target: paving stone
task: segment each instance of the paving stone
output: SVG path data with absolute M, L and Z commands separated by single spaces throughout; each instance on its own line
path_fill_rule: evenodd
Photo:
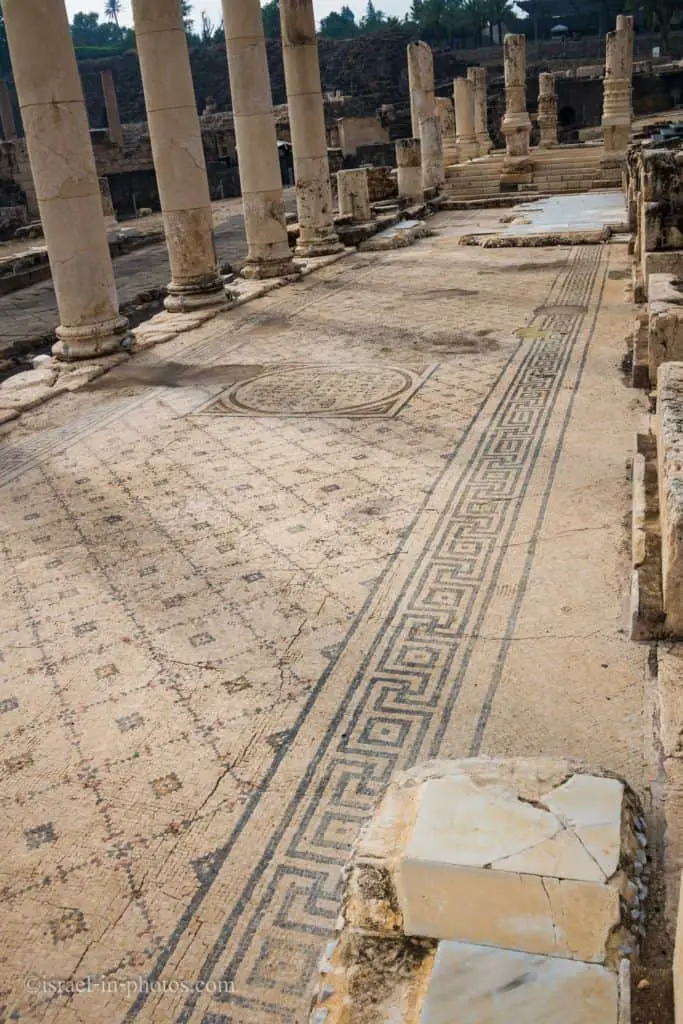
M 420 1024 L 570 1024 L 618 1024 L 618 979 L 615 973 L 602 966 L 507 950 L 494 949 L 463 943 L 445 941 L 439 944 L 419 1020 Z
M 0 384 L 0 388 L 4 392 L 12 392 L 24 389 L 29 389 L 41 386 L 50 387 L 54 382 L 57 376 L 57 368 L 38 368 L 16 374 L 8 378 Z

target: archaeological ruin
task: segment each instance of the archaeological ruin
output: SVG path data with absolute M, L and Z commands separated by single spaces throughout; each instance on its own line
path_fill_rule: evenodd
M 64 0 L 0 0 L 0 60 L 6 43 L 7 69 L 0 79 L 0 478 L 3 488 L 0 796 L 5 814 L 0 902 L 0 1021 L 148 1024 L 683 1024 L 683 106 L 683 26 L 678 12 L 653 36 L 644 11 L 600 5 L 600 36 L 582 36 L 566 0 L 495 11 L 473 37 L 421 34 L 419 4 L 393 22 L 374 8 L 325 12 L 310 0 L 222 0 L 219 29 L 202 10 L 203 39 L 191 30 L 192 7 L 177 0 L 108 2 L 105 30 L 131 48 L 90 54 L 77 32 L 99 22 Z

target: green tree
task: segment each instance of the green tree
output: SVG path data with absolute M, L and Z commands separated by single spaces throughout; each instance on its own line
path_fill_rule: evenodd
M 373 0 L 367 0 L 367 5 L 365 14 L 361 20 L 359 26 L 359 31 L 363 34 L 370 34 L 383 27 L 386 21 L 386 15 L 374 6 Z
M 349 38 L 357 35 L 358 31 L 354 13 L 349 7 L 344 5 L 339 12 L 333 11 L 327 16 L 321 19 L 320 26 L 320 34 L 328 38 Z
M 669 36 L 675 22 L 680 21 L 683 14 L 681 0 L 631 0 L 628 8 L 634 12 L 641 11 L 645 21 L 649 28 L 659 34 L 662 48 L 666 53 L 669 48 Z
M 488 20 L 487 7 L 487 0 L 464 0 L 462 7 L 463 14 L 470 33 L 474 37 L 475 43 L 475 47 L 481 45 L 482 37 L 482 32 Z
M 280 34 L 280 25 L 279 0 L 269 0 L 262 8 L 262 14 L 265 38 L 279 38 Z
M 123 5 L 122 0 L 106 0 L 105 7 L 105 17 L 116 25 L 117 29 L 119 26 L 119 17 L 122 11 Z
M 514 14 L 510 0 L 486 0 L 486 19 L 490 28 L 491 39 L 493 39 L 494 32 L 494 28 L 498 28 L 499 34 L 499 38 L 502 42 L 503 36 L 503 27 L 505 20 L 510 18 Z
M 181 0 L 181 10 L 186 33 L 191 36 L 193 29 L 192 6 L 189 0 Z

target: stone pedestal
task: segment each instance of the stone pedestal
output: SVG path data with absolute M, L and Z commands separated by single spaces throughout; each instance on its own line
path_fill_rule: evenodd
M 604 84 L 602 122 L 604 141 L 604 158 L 608 161 L 623 159 L 630 138 L 632 114 L 631 107 L 631 89 L 633 41 L 633 19 L 629 16 L 619 16 L 616 30 L 606 35 L 606 60 Z
M 443 186 L 445 181 L 445 173 L 440 118 L 436 115 L 422 119 L 420 123 L 420 134 L 423 188 L 440 190 Z
M 186 36 L 179 4 L 161 0 L 133 0 L 132 6 L 151 142 L 172 278 L 165 305 L 168 310 L 181 311 L 226 303 L 225 290 L 218 272 L 213 233 L 212 213 L 201 133 L 191 75 Z
M 456 139 L 458 150 L 458 161 L 462 162 L 475 157 L 479 154 L 479 148 L 475 132 L 474 113 L 474 87 L 472 81 L 466 78 L 460 77 L 454 80 L 455 111 L 456 123 Z
M 334 229 L 332 199 L 320 78 L 319 62 L 312 0 L 280 0 L 280 16 L 286 88 L 295 172 L 299 235 L 296 251 L 298 255 L 310 257 L 335 253 L 343 248 Z
M 116 289 L 102 211 L 100 188 L 91 144 L 88 121 L 70 33 L 64 0 L 3 0 L 3 10 L 13 70 L 25 131 L 28 150 L 60 318 L 54 354 L 66 360 L 90 357 L 117 350 L 128 331 L 128 321 L 119 315 Z
M 410 201 L 421 202 L 423 198 L 421 155 L 421 147 L 420 140 L 416 138 L 399 139 L 395 145 L 397 168 L 397 180 L 399 197 L 404 198 Z
M 435 110 L 433 57 L 431 49 L 427 43 L 420 41 L 408 44 L 407 53 L 412 133 L 414 138 L 420 135 L 420 123 L 423 118 L 434 116 Z
M 538 119 L 540 131 L 540 140 L 539 144 L 541 148 L 552 148 L 558 144 L 557 127 L 558 122 L 557 105 L 557 100 L 555 89 L 554 75 L 550 73 L 540 73 L 539 78 Z
M 119 147 L 123 147 L 123 134 L 118 105 L 116 90 L 112 70 L 108 68 L 104 70 L 100 73 L 101 84 L 107 117 L 107 121 L 110 140 Z
M 2 125 L 3 136 L 6 141 L 14 141 L 17 137 L 17 132 L 12 103 L 8 85 L 5 80 L 0 80 L 0 118 Z
M 295 270 L 288 242 L 282 185 L 262 20 L 259 0 L 223 0 L 224 21 L 234 122 L 248 250 L 248 256 L 242 273 L 244 277 L 265 278 L 291 274 Z
M 526 39 L 524 35 L 506 34 L 504 41 L 504 67 L 506 110 L 502 125 L 502 131 L 506 140 L 506 152 L 509 163 L 528 157 L 531 123 L 526 107 L 526 55 L 525 51 Z
M 356 169 L 337 171 L 337 185 L 340 217 L 350 218 L 354 223 L 365 223 L 373 219 L 370 204 L 367 169 L 362 168 Z
M 479 155 L 487 155 L 494 147 L 488 131 L 487 104 L 487 73 L 485 67 L 470 67 L 467 71 L 467 78 L 472 84 L 474 92 L 474 128 L 478 146 Z

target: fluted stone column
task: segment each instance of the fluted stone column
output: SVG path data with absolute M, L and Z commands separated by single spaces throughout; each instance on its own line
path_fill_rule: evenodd
M 422 166 L 423 189 L 441 189 L 445 181 L 445 171 L 441 130 L 441 120 L 435 113 L 432 117 L 423 117 L 420 122 L 420 135 Z
M 631 107 L 633 47 L 633 19 L 629 16 L 619 16 L 617 20 L 617 30 L 606 35 L 606 62 L 604 84 L 602 121 L 604 141 L 604 159 L 622 159 L 630 139 L 632 114 Z
M 117 295 L 102 210 L 100 188 L 92 148 L 84 99 L 75 57 L 64 0 L 3 0 L 4 20 L 38 204 L 45 237 L 60 320 L 53 354 L 68 360 L 94 356 L 118 350 L 129 326 L 127 320 L 119 315 Z
M 366 223 L 372 219 L 372 215 L 370 203 L 367 168 L 341 170 L 337 172 L 337 186 L 340 216 L 349 218 L 356 223 Z
M 523 158 L 528 156 L 531 124 L 526 105 L 526 55 L 525 51 L 526 39 L 524 35 L 507 34 L 504 39 L 504 67 L 506 110 L 502 125 L 502 131 L 505 136 L 507 158 Z
M 398 140 L 395 144 L 395 148 L 397 167 L 397 183 L 399 197 L 404 198 L 410 201 L 421 202 L 423 198 L 422 169 L 421 162 L 421 147 L 419 138 L 407 138 Z
M 487 98 L 487 72 L 485 67 L 476 66 L 467 68 L 467 78 L 472 84 L 474 91 L 474 127 L 480 156 L 487 155 L 494 147 L 488 131 Z
M 119 111 L 117 96 L 112 70 L 108 68 L 100 72 L 101 83 L 107 118 L 107 122 L 110 140 L 119 147 L 123 147 L 123 134 Z
M 201 132 L 191 74 L 185 29 L 178 0 L 133 0 L 132 6 L 149 129 L 172 278 L 168 287 L 167 310 L 181 311 L 226 303 L 225 290 L 218 272 L 213 232 L 213 221 Z
M 434 75 L 432 50 L 427 43 L 419 41 L 413 43 L 409 43 L 407 47 L 407 56 L 412 130 L 413 137 L 419 137 L 420 131 L 420 121 L 426 117 L 432 117 L 435 113 Z
M 297 254 L 303 256 L 318 256 L 342 251 L 343 247 L 334 229 L 332 199 L 314 13 L 312 0 L 280 0 L 280 21 L 283 49 L 284 67 L 296 186 L 299 232 Z
M 234 122 L 248 250 L 248 255 L 242 274 L 247 277 L 267 278 L 295 272 L 288 241 L 282 185 L 261 11 L 259 0 L 223 0 L 224 22 Z
M 553 73 L 541 73 L 539 77 L 538 120 L 540 131 L 540 140 L 539 144 L 541 148 L 551 148 L 558 145 L 557 127 L 558 123 L 557 98 L 555 90 L 555 81 Z
M 0 79 L 0 119 L 2 124 L 3 136 L 6 141 L 14 141 L 17 137 L 17 130 L 11 98 L 7 81 Z
M 455 112 L 456 122 L 456 139 L 458 150 L 458 157 L 459 163 L 478 156 L 479 149 L 475 132 L 474 115 L 474 89 L 472 81 L 463 77 L 454 79 Z

